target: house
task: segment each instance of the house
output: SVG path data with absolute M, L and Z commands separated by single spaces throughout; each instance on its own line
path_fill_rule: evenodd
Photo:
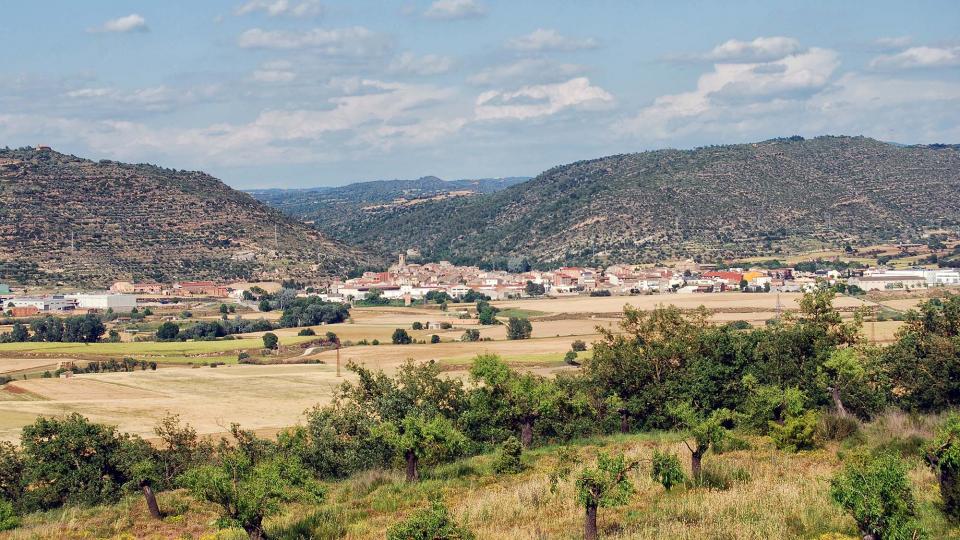
M 227 287 L 218 285 L 211 281 L 194 281 L 190 282 L 181 282 L 174 285 L 174 290 L 180 293 L 186 293 L 192 295 L 198 295 L 216 297 L 229 297 L 229 291 Z

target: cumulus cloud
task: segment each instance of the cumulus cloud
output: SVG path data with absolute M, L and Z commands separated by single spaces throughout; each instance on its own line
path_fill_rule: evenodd
M 410 52 L 405 52 L 395 59 L 389 66 L 388 71 L 395 74 L 408 75 L 420 75 L 424 76 L 441 74 L 447 72 L 452 68 L 454 63 L 452 58 L 445 56 L 433 54 L 427 54 L 419 57 Z
M 871 60 L 869 66 L 874 69 L 902 69 L 925 68 L 936 68 L 960 66 L 960 47 L 940 47 L 919 46 L 908 48 L 895 54 L 877 56 Z
M 584 108 L 609 106 L 614 100 L 613 96 L 599 86 L 592 86 L 588 78 L 580 77 L 562 83 L 525 86 L 515 91 L 487 91 L 478 96 L 475 106 L 475 115 L 478 120 L 525 119 L 552 115 L 569 108 Z
M 355 26 L 346 28 L 328 29 L 316 28 L 304 31 L 272 31 L 256 28 L 245 31 L 239 36 L 238 45 L 243 48 L 278 49 L 309 49 L 328 56 L 367 56 L 383 54 L 388 47 L 386 40 L 378 34 L 364 27 Z
M 118 33 L 141 32 L 145 32 L 149 30 L 145 18 L 138 14 L 132 14 L 118 18 L 109 20 L 98 27 L 89 29 L 88 32 L 97 33 L 101 32 L 106 33 Z
M 509 40 L 505 46 L 510 49 L 527 52 L 550 51 L 569 51 L 594 48 L 598 45 L 594 38 L 573 38 L 562 35 L 557 30 L 538 28 L 529 34 Z
M 800 50 L 800 45 L 798 40 L 789 37 L 776 36 L 772 37 L 758 37 L 751 41 L 743 41 L 735 39 L 731 39 L 714 47 L 710 52 L 700 57 L 705 60 L 724 62 L 758 62 L 774 60 L 796 53 Z
M 239 6 L 236 10 L 237 15 L 244 15 L 256 12 L 263 12 L 272 17 L 279 16 L 288 16 L 305 18 L 320 16 L 323 12 L 323 7 L 319 1 L 315 0 L 303 0 L 299 2 L 291 2 L 287 0 L 250 0 Z
M 511 63 L 486 68 L 468 77 L 468 83 L 479 86 L 498 85 L 521 82 L 528 83 L 551 83 L 563 81 L 583 74 L 588 70 L 585 66 L 569 63 L 563 63 L 544 58 L 523 58 Z
M 665 138 L 675 135 L 674 131 L 700 117 L 720 115 L 730 111 L 744 111 L 771 110 L 782 106 L 787 102 L 807 97 L 826 86 L 839 64 L 837 53 L 826 49 L 812 48 L 805 52 L 789 56 L 772 62 L 756 63 L 717 63 L 711 72 L 701 75 L 694 90 L 686 92 L 658 97 L 653 104 L 641 110 L 639 114 L 620 126 L 627 131 L 644 132 Z
M 472 18 L 482 16 L 486 14 L 486 10 L 485 6 L 476 0 L 435 0 L 424 13 L 424 17 L 441 20 L 450 20 Z

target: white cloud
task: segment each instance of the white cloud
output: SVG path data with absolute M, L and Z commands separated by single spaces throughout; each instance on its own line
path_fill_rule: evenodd
M 875 44 L 882 48 L 891 49 L 901 49 L 909 46 L 912 42 L 912 38 L 909 36 L 898 36 L 894 37 L 885 37 L 879 38 L 874 41 Z
M 641 110 L 637 116 L 625 122 L 620 126 L 623 130 L 638 133 L 643 132 L 659 138 L 669 138 L 676 135 L 683 125 L 695 125 L 698 118 L 720 115 L 733 111 L 748 112 L 767 111 L 783 106 L 787 102 L 805 98 L 826 86 L 839 64 L 838 55 L 827 49 L 811 48 L 807 52 L 789 56 L 772 62 L 758 63 L 725 63 L 715 64 L 712 71 L 700 76 L 695 90 L 658 97 L 653 104 Z
M 486 68 L 467 78 L 469 84 L 484 86 L 522 82 L 527 83 L 550 83 L 563 81 L 583 74 L 588 70 L 584 66 L 568 63 L 562 63 L 544 58 L 522 58 L 512 63 Z
M 295 79 L 297 75 L 292 69 L 292 63 L 284 60 L 278 60 L 263 63 L 258 69 L 253 72 L 253 79 L 259 82 L 272 83 L 285 82 L 289 82 Z
M 593 48 L 597 47 L 597 42 L 592 38 L 575 38 L 564 36 L 554 29 L 548 29 L 538 28 L 529 34 L 509 40 L 506 46 L 513 50 L 530 52 L 539 51 L 568 51 Z
M 280 49 L 295 49 L 308 48 L 328 56 L 368 56 L 383 54 L 389 46 L 383 37 L 364 27 L 355 26 L 330 30 L 318 28 L 304 31 L 271 31 L 254 28 L 242 33 L 238 41 L 239 46 L 245 48 Z
M 793 38 L 778 36 L 773 37 L 758 37 L 751 41 L 743 41 L 735 39 L 731 39 L 714 47 L 711 51 L 700 58 L 707 60 L 729 62 L 758 62 L 778 59 L 801 51 L 799 41 Z
M 236 8 L 236 14 L 239 16 L 261 11 L 272 17 L 277 16 L 288 16 L 306 18 L 320 16 L 323 12 L 323 7 L 319 1 L 315 0 L 306 0 L 291 3 L 287 0 L 250 0 Z
M 176 89 L 161 85 L 159 86 L 127 90 L 104 87 L 84 87 L 67 91 L 63 94 L 70 101 L 85 106 L 97 104 L 110 106 L 121 105 L 131 105 L 146 111 L 166 111 L 171 110 L 178 105 L 192 103 L 213 97 L 218 93 L 219 88 L 215 86 L 205 86 L 183 89 Z
M 478 96 L 475 106 L 475 115 L 478 120 L 513 119 L 524 119 L 552 115 L 569 108 L 592 107 L 606 107 L 614 101 L 613 96 L 600 87 L 591 85 L 589 79 L 581 76 L 562 83 L 525 86 L 513 92 L 501 91 L 487 91 Z
M 419 75 L 427 76 L 440 74 L 448 72 L 453 66 L 453 59 L 449 57 L 433 54 L 427 54 L 419 57 L 409 52 L 404 52 L 389 65 L 388 71 L 396 74 Z
M 446 20 L 462 19 L 482 16 L 486 14 L 486 7 L 476 0 L 435 0 L 424 13 L 425 17 L 433 19 Z
M 960 47 L 939 47 L 920 46 L 912 47 L 895 54 L 878 56 L 871 60 L 869 67 L 876 69 L 900 69 L 923 68 L 934 68 L 960 66 Z
M 99 27 L 88 29 L 88 32 L 96 33 L 98 32 L 115 33 L 144 32 L 149 30 L 144 17 L 138 14 L 131 14 L 129 15 L 109 20 Z

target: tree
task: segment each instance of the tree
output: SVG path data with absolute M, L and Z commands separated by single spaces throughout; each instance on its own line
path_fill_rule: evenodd
M 480 337 L 479 329 L 467 329 L 461 337 L 461 341 L 466 342 L 474 342 L 479 341 Z
M 865 384 L 866 372 L 863 363 L 857 351 L 853 348 L 835 349 L 827 361 L 822 366 L 822 371 L 826 379 L 827 389 L 830 393 L 837 414 L 842 417 L 847 417 L 849 414 L 842 400 L 842 394 L 853 387 Z
M 582 340 L 577 339 L 573 341 L 571 345 L 571 350 L 575 352 L 583 352 L 587 350 L 587 344 Z
M 507 340 L 513 340 L 530 339 L 532 332 L 532 325 L 527 318 L 510 317 L 507 327 Z
M 576 482 L 577 498 L 578 503 L 585 508 L 584 535 L 584 540 L 597 540 L 597 508 L 618 506 L 626 503 L 634 492 L 634 487 L 627 477 L 628 473 L 639 465 L 637 461 L 626 463 L 623 454 L 613 458 L 601 451 L 598 455 L 596 468 L 587 468 L 581 472 Z
M 417 322 L 412 323 L 412 329 L 415 330 L 422 330 L 423 328 L 423 324 L 419 321 L 415 321 Z
M 725 424 L 732 420 L 732 412 L 726 409 L 718 409 L 711 412 L 707 415 L 700 414 L 688 403 L 680 403 L 670 407 L 671 413 L 676 418 L 677 427 L 688 429 L 694 441 L 694 446 L 690 445 L 688 441 L 684 440 L 685 445 L 691 453 L 691 472 L 694 480 L 698 481 L 702 479 L 702 459 L 709 449 L 717 447 L 725 440 L 728 434 Z
M 233 448 L 224 452 L 216 465 L 205 465 L 189 470 L 180 477 L 180 484 L 189 490 L 194 497 L 221 506 L 220 517 L 216 523 L 221 528 L 242 527 L 252 540 L 264 538 L 263 520 L 279 511 L 281 503 L 299 500 L 306 503 L 318 503 L 325 492 L 296 456 L 281 453 L 259 458 L 254 454 L 239 448 Z
M 934 439 L 925 450 L 925 457 L 937 477 L 943 503 L 944 512 L 953 520 L 960 521 L 960 416 L 952 413 L 938 430 Z
M 523 448 L 519 440 L 512 436 L 505 440 L 501 447 L 500 451 L 494 460 L 493 467 L 494 472 L 498 474 L 512 474 L 521 472 L 524 468 L 521 458 Z
M 488 301 L 484 300 L 479 300 L 476 305 L 478 316 L 478 322 L 482 325 L 494 325 L 498 324 L 496 317 L 496 315 L 499 311 L 499 309 L 490 305 Z
M 412 343 L 412 338 L 405 329 L 398 328 L 392 333 L 392 344 L 403 345 Z
M 29 333 L 25 325 L 18 321 L 14 323 L 11 332 L 11 340 L 15 342 L 25 342 L 29 340 Z
M 220 303 L 219 311 L 220 313 L 225 315 L 229 313 L 229 310 L 227 305 L 222 303 L 221 305 Z
M 466 447 L 467 438 L 457 430 L 449 419 L 438 415 L 428 420 L 420 415 L 411 414 L 405 417 L 399 422 L 383 422 L 374 429 L 374 436 L 393 450 L 395 456 L 405 462 L 406 478 L 407 482 L 415 482 L 419 480 L 419 467 L 421 463 L 431 464 L 446 461 L 461 456 Z
M 877 456 L 854 456 L 832 480 L 830 492 L 833 500 L 852 516 L 865 540 L 922 540 L 926 535 L 916 522 L 916 506 L 905 465 L 900 458 L 892 454 L 882 454 Z
M 525 288 L 525 293 L 530 296 L 540 296 L 545 294 L 545 286 L 542 284 L 538 284 L 531 281 L 527 281 Z
M 264 312 L 268 312 L 272 310 L 272 306 L 269 300 L 265 299 L 264 299 L 259 302 L 258 307 L 259 311 Z
M 271 332 L 266 332 L 268 333 L 263 334 L 262 339 L 264 348 L 274 350 L 278 348 L 279 342 L 277 335 Z
M 430 342 L 431 344 L 435 344 L 440 343 L 441 339 L 439 335 L 433 334 L 435 335 L 431 335 Z
M 180 326 L 170 321 L 168 321 L 161 324 L 156 332 L 156 338 L 159 340 L 168 341 L 176 339 L 180 331 Z
M 157 462 L 160 488 L 171 489 L 175 487 L 177 479 L 188 470 L 206 463 L 214 454 L 213 445 L 208 441 L 200 438 L 194 428 L 181 422 L 179 415 L 167 414 L 155 425 L 154 432 L 157 438 L 155 458 Z
M 673 453 L 665 452 L 655 449 L 652 457 L 651 476 L 653 480 L 659 482 L 668 492 L 674 486 L 682 483 L 687 480 L 677 455 Z
M 387 532 L 387 540 L 473 540 L 476 536 L 467 528 L 457 523 L 450 516 L 448 510 L 441 500 L 433 499 L 430 508 L 418 511 L 406 520 L 389 528 Z

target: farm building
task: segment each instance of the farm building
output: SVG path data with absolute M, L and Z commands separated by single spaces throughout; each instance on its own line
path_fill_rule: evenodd
M 77 301 L 76 302 L 77 307 L 84 309 L 91 309 L 104 310 L 111 309 L 116 312 L 130 312 L 136 305 L 136 299 L 135 295 L 123 294 L 95 293 L 97 294 L 78 294 L 67 296 Z
M 25 307 L 34 307 L 39 311 L 68 311 L 76 308 L 76 302 L 73 298 L 68 298 L 62 295 L 51 295 L 53 296 L 35 297 L 16 297 L 10 300 L 14 308 Z

